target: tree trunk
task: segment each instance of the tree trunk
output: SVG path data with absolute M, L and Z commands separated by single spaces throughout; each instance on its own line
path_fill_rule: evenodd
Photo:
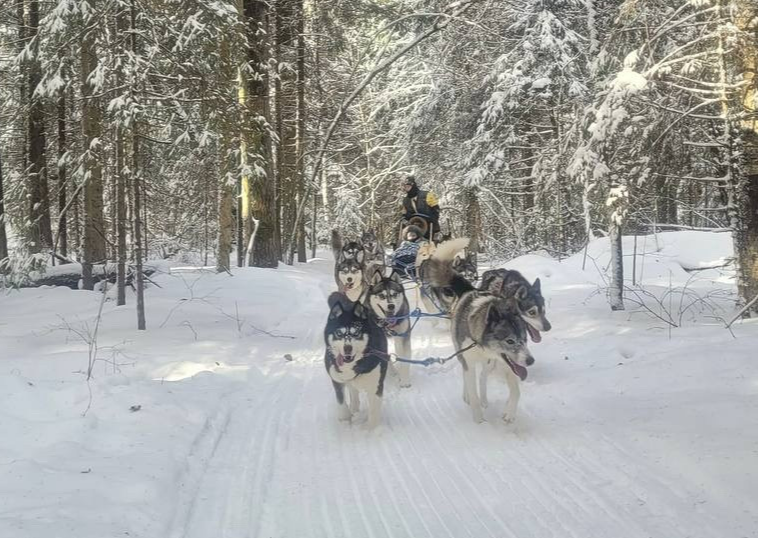
M 219 225 L 218 223 L 217 256 L 216 266 L 217 272 L 230 271 L 230 255 L 232 247 L 233 221 L 232 213 L 233 197 L 233 186 L 228 182 L 227 173 L 230 167 L 226 165 L 221 168 L 221 177 L 219 182 L 218 211 Z M 227 149 L 224 145 L 221 149 L 223 163 L 227 163 Z
M 116 279 L 117 291 L 117 305 L 126 305 L 126 231 L 127 227 L 126 214 L 126 179 L 124 174 L 125 170 L 125 150 L 123 118 L 120 114 L 117 118 L 116 134 L 114 143 L 116 158 L 116 168 L 114 176 L 115 183 L 114 188 L 115 208 L 114 223 L 115 227 L 117 271 Z M 129 29 L 124 11 L 119 8 L 116 17 L 116 30 L 118 34 L 123 35 Z M 117 86 L 121 87 L 124 83 L 124 78 L 123 66 L 117 70 Z
M 50 208 L 45 150 L 46 145 L 45 136 L 45 121 L 43 104 L 39 96 L 35 96 L 35 91 L 41 80 L 41 71 L 39 57 L 35 44 L 31 60 L 27 66 L 28 76 L 28 94 L 30 102 L 28 126 L 29 152 L 29 165 L 28 169 L 30 220 L 32 224 L 30 245 L 32 253 L 51 249 L 53 245 L 50 212 Z M 37 0 L 31 0 L 29 4 L 29 18 L 28 25 L 30 42 L 34 45 L 39 23 L 39 4 Z
M 141 192 L 140 183 L 140 166 L 139 125 L 137 117 L 132 117 L 132 168 L 131 180 L 134 199 L 133 203 L 135 220 L 133 240 L 134 244 L 135 278 L 137 325 L 139 330 L 146 330 L 144 297 L 143 262 L 143 248 L 141 238 L 141 227 L 140 196 Z M 138 55 L 137 44 L 136 9 L 136 0 L 131 0 L 130 7 L 131 49 L 134 56 Z
M 99 99 L 94 96 L 99 89 L 94 87 L 94 82 L 88 80 L 91 74 L 97 69 L 98 63 L 95 41 L 94 28 L 89 29 L 81 35 L 81 81 L 82 103 L 83 165 L 85 186 L 84 191 L 83 273 L 83 288 L 93 290 L 92 267 L 94 263 L 104 263 L 106 259 L 106 244 L 104 235 L 102 166 L 100 154 L 101 150 L 101 134 L 102 116 Z M 96 12 L 95 0 L 87 0 L 89 16 L 94 16 Z M 84 26 L 90 26 L 91 21 L 85 19 Z
M 238 118 L 224 110 L 220 116 L 219 128 L 221 133 L 218 150 L 219 168 L 217 206 L 218 227 L 216 261 L 216 272 L 230 271 L 230 259 L 234 229 L 233 208 L 233 167 L 231 163 L 230 151 L 232 146 L 232 140 L 233 124 L 238 124 Z M 229 41 L 226 36 L 222 36 L 220 42 L 220 78 L 223 85 L 234 84 L 235 74 L 234 64 Z
M 622 229 L 620 224 L 615 221 L 615 219 L 610 220 L 609 230 L 611 246 L 611 257 L 610 280 L 608 292 L 608 298 L 611 309 L 615 311 L 624 310 L 623 297 L 624 275 L 622 240 Z
M 265 125 L 258 123 L 253 126 L 254 130 L 251 147 L 252 152 L 262 157 L 261 163 L 266 175 L 253 178 L 251 193 L 252 197 L 252 215 L 260 222 L 253 250 L 253 265 L 259 267 L 276 267 L 280 258 L 280 247 L 276 228 L 275 197 L 271 157 L 270 136 Z M 259 28 L 267 28 L 267 3 L 259 0 L 244 0 L 244 10 L 248 31 L 249 46 L 248 51 L 248 64 L 261 76 L 249 77 L 249 97 L 252 114 L 270 118 L 269 103 L 269 83 L 266 71 L 267 53 L 266 32 L 260 32 Z
M 280 204 L 282 215 L 282 227 L 286 234 L 296 226 L 296 216 L 299 198 L 298 171 L 298 133 L 297 76 L 292 69 L 283 69 L 276 83 L 276 107 L 275 114 L 279 139 L 277 157 L 278 181 Z M 297 50 L 295 37 L 296 19 L 298 11 L 297 5 L 301 0 L 282 0 L 277 3 L 275 15 L 276 25 L 276 43 L 275 49 L 278 55 L 278 62 L 292 64 L 296 59 Z M 284 261 L 289 265 L 293 265 L 294 251 L 283 252 Z
M 753 38 L 731 58 L 738 63 L 733 66 L 735 71 L 740 73 L 746 84 L 739 96 L 742 105 L 740 108 L 745 110 L 745 120 L 739 122 L 742 162 L 739 179 L 736 186 L 736 202 L 740 225 L 735 232 L 735 253 L 738 258 L 738 291 L 745 304 L 750 303 L 758 294 L 758 98 L 758 62 L 757 3 L 741 2 L 738 10 L 733 12 L 733 22 L 743 31 L 749 34 Z M 758 301 L 750 310 L 758 314 Z
M 305 165 L 306 119 L 305 89 L 306 83 L 305 60 L 306 51 L 305 38 L 305 25 L 303 0 L 295 0 L 294 10 L 297 38 L 296 58 L 297 66 L 297 95 L 296 110 L 297 124 L 296 151 L 297 160 L 296 165 L 296 178 L 298 185 L 299 198 L 308 196 L 304 173 Z M 303 215 L 298 223 L 300 233 L 298 245 L 298 261 L 304 264 L 307 260 L 305 238 L 305 218 Z
M 8 245 L 5 227 L 6 217 L 4 203 L 3 181 L 2 164 L 2 153 L 0 149 L 0 273 L 5 272 L 5 266 L 4 262 L 8 257 Z
M 745 305 L 758 295 L 758 177 L 757 169 L 755 174 L 744 176 L 739 182 L 737 189 L 737 203 L 741 226 L 735 232 L 735 252 L 738 259 L 738 291 Z M 752 311 L 758 314 L 758 303 L 752 309 Z
M 622 178 L 613 173 L 608 179 L 608 200 L 606 204 L 608 208 L 608 226 L 610 242 L 610 279 L 608 289 L 608 298 L 611 309 L 615 311 L 625 310 L 623 300 L 624 276 L 622 235 L 627 211 L 626 200 L 628 195 L 626 178 Z
M 116 203 L 117 267 L 117 305 L 122 305 L 126 304 L 126 231 L 127 224 L 126 219 L 126 180 L 124 176 L 124 149 L 123 130 L 121 126 L 117 126 L 117 130 L 115 143 L 116 149 L 116 172 L 115 177 L 116 183 L 115 187 Z
M 21 138 L 21 148 L 19 157 L 21 172 L 26 175 L 28 165 L 28 156 L 27 135 L 28 137 L 27 119 L 22 112 L 17 115 L 19 137 Z M 16 0 L 16 8 L 18 35 L 18 43 L 16 52 L 20 55 L 23 51 L 26 43 L 26 33 L 25 0 Z M 27 93 L 27 84 L 23 77 L 19 77 L 18 93 L 19 95 L 19 111 L 23 111 L 27 109 L 28 96 Z
M 478 199 L 478 192 L 476 187 L 467 187 L 465 191 L 466 221 L 466 231 L 467 235 L 470 239 L 469 250 L 475 253 L 479 252 L 480 246 L 480 207 Z
M 143 259 L 141 211 L 141 195 L 139 167 L 140 163 L 138 123 L 133 120 L 132 147 L 132 180 L 134 213 L 133 252 L 135 264 L 135 277 L 137 325 L 139 330 L 146 330 L 144 298 Z M 132 0 L 132 24 L 134 29 L 135 19 L 134 0 Z M 135 36 L 133 32 L 132 40 L 134 45 Z
M 64 211 L 67 201 L 66 190 L 67 192 L 67 169 L 65 159 L 65 155 L 67 150 L 66 135 L 66 103 L 65 88 L 63 88 L 58 96 L 57 109 L 58 147 L 58 161 L 57 165 L 58 175 L 58 236 L 59 245 L 54 245 L 64 258 L 68 257 L 68 246 L 67 217 Z

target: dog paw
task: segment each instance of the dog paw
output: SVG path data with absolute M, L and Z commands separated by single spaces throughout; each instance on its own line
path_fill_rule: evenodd
M 506 424 L 511 424 L 515 422 L 516 417 L 514 413 L 507 413 L 503 414 L 502 419 Z
M 399 383 L 400 388 L 409 388 L 412 386 L 411 382 L 407 381 L 405 382 L 400 382 L 400 385 Z
M 348 407 L 340 407 L 338 415 L 339 421 L 350 421 L 352 416 L 351 412 Z

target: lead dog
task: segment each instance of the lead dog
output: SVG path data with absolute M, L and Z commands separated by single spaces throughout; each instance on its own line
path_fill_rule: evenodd
M 330 311 L 324 331 L 324 338 L 326 349 L 324 361 L 326 369 L 331 379 L 339 408 L 339 420 L 350 420 L 353 413 L 359 412 L 359 391 L 366 392 L 368 401 L 368 420 L 367 425 L 369 429 L 376 427 L 380 421 L 381 403 L 388 364 L 387 357 L 387 340 L 383 330 L 378 327 L 370 317 L 366 308 L 361 303 L 352 303 L 338 292 L 333 292 L 328 299 Z M 348 388 L 351 405 L 347 405 L 346 388 Z
M 468 244 L 468 240 L 461 238 L 440 244 L 429 262 L 430 279 L 433 286 L 451 289 L 455 297 L 452 308 L 451 335 L 454 348 L 459 351 L 458 356 L 463 372 L 464 396 L 471 409 L 473 420 L 478 423 L 483 421 L 483 414 L 478 395 L 476 368 L 486 366 L 489 360 L 496 360 L 506 365 L 504 369 L 510 393 L 502 419 L 511 423 L 515 418 L 520 395 L 520 381 L 527 378 L 527 367 L 535 362 L 527 347 L 527 337 L 526 324 L 521 321 L 516 302 L 475 289 L 466 279 L 452 269 L 452 259 Z

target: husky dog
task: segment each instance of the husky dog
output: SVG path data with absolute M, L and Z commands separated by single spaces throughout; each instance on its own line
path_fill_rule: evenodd
M 469 281 L 472 283 L 478 280 L 477 259 L 476 253 L 468 250 L 456 256 L 453 262 L 453 267 L 456 272 L 464 276 Z
M 534 359 L 528 349 L 526 326 L 521 320 L 515 300 L 510 300 L 477 290 L 463 277 L 454 271 L 451 263 L 456 254 L 467 245 L 467 239 L 457 239 L 440 244 L 430 261 L 430 276 L 432 284 L 437 287 L 447 287 L 453 291 L 457 298 L 453 305 L 451 327 L 452 342 L 456 350 L 462 350 L 458 356 L 463 369 L 464 399 L 470 405 L 474 422 L 483 422 L 483 415 L 477 392 L 476 369 L 477 365 L 485 366 L 490 359 L 502 362 L 510 391 L 503 418 L 508 423 L 515 419 L 520 393 L 519 381 L 527 377 L 527 367 L 534 363 Z
M 385 265 L 385 251 L 383 246 L 374 231 L 370 230 L 363 232 L 360 241 L 365 252 L 365 262 L 369 264 L 370 261 L 379 262 L 380 265 Z
M 338 262 L 348 259 L 354 259 L 363 264 L 365 260 L 365 253 L 361 243 L 357 241 L 349 241 L 347 238 L 342 240 L 338 231 L 333 229 L 331 233 L 331 244 L 335 260 Z
M 415 263 L 416 273 L 422 281 L 425 277 L 427 262 L 433 255 L 436 249 L 436 245 L 430 241 L 426 241 L 421 243 L 416 256 Z
M 365 278 L 367 283 L 375 272 L 375 271 L 384 269 L 386 265 L 386 258 L 384 248 L 374 231 L 370 230 L 363 232 L 360 241 L 364 250 Z
M 496 269 L 485 272 L 479 289 L 507 299 L 512 298 L 516 299 L 521 318 L 526 322 L 528 331 L 532 340 L 537 343 L 541 341 L 540 331 L 544 332 L 551 330 L 551 325 L 545 315 L 545 303 L 541 292 L 540 281 L 539 277 L 531 284 L 516 270 Z
M 334 276 L 338 290 L 353 302 L 358 301 L 365 287 L 364 282 L 364 268 L 363 264 L 355 259 L 347 258 L 336 262 L 334 270 Z
M 509 300 L 515 300 L 520 315 L 525 324 L 531 340 L 536 343 L 542 340 L 540 332 L 550 331 L 551 326 L 545 315 L 544 299 L 541 293 L 539 277 L 531 284 L 517 270 L 500 269 L 486 271 L 483 276 L 480 289 Z M 488 407 L 488 376 L 495 370 L 503 366 L 497 361 L 492 360 L 482 369 L 479 382 L 480 386 L 479 393 L 482 407 Z
M 405 295 L 405 291 L 398 274 L 394 272 L 387 278 L 382 271 L 376 271 L 371 278 L 365 298 L 365 305 L 372 312 L 372 316 L 378 326 L 384 330 L 387 337 L 394 339 L 394 352 L 403 357 L 409 358 L 411 354 L 411 323 L 409 317 L 410 310 L 408 301 Z M 405 363 L 396 364 L 396 369 L 399 374 L 400 386 L 405 388 L 411 386 L 409 368 L 409 364 Z
M 350 420 L 352 413 L 359 412 L 359 390 L 367 393 L 368 409 L 368 428 L 372 429 L 378 425 L 380 419 L 381 401 L 388 364 L 387 357 L 387 340 L 385 334 L 369 317 L 366 309 L 361 303 L 350 303 L 339 292 L 333 292 L 328 300 L 330 312 L 324 331 L 325 351 L 325 367 L 332 381 L 339 407 L 339 420 Z M 345 390 L 348 386 L 351 405 L 347 405 Z
M 430 258 L 432 257 L 436 249 L 436 244 L 430 241 L 426 241 L 420 247 L 417 254 L 415 262 L 416 274 L 419 281 L 419 285 L 416 289 L 417 295 L 417 304 L 422 306 L 426 313 L 433 314 L 446 313 L 453 297 L 452 291 L 447 288 L 435 288 L 430 285 L 430 279 L 428 274 Z M 438 318 L 434 318 L 432 326 L 438 326 Z

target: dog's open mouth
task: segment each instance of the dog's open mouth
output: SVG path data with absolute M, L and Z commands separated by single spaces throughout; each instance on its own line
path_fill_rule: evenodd
M 512 361 L 506 354 L 502 353 L 501 356 L 505 362 L 509 365 L 512 370 L 521 380 L 525 380 L 527 377 L 527 368 Z
M 540 332 L 531 325 L 527 323 L 526 324 L 527 330 L 529 334 L 532 341 L 536 343 L 537 343 L 541 342 L 542 338 L 541 337 Z
M 346 290 L 350 290 L 354 288 L 355 284 L 354 282 L 348 282 L 344 284 L 344 286 Z
M 355 357 L 354 355 L 348 355 L 338 354 L 336 358 L 336 363 L 338 367 L 342 367 L 345 363 L 352 363 Z

